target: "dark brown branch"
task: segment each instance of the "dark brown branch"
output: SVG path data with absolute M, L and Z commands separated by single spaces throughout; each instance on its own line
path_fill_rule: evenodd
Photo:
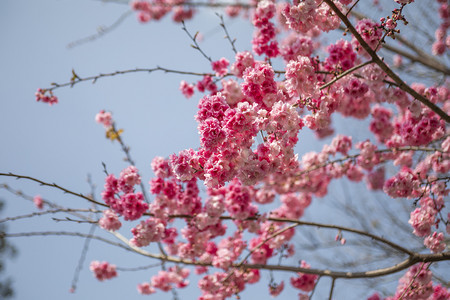
M 69 190 L 54 183 L 48 183 L 32 177 L 10 173 L 0 173 L 0 176 L 14 177 L 17 179 L 26 179 L 37 182 L 38 183 L 43 186 L 47 186 L 56 188 L 64 192 L 64 193 L 73 195 L 79 197 L 88 201 L 95 204 L 105 207 L 108 206 L 103 203 L 98 202 L 91 198 L 80 193 L 77 193 Z
M 213 76 L 216 74 L 208 73 L 192 72 L 176 70 L 169 69 L 158 66 L 154 68 L 139 68 L 127 70 L 111 72 L 112 73 L 101 73 L 94 76 L 90 76 L 82 78 L 78 76 L 69 82 L 64 83 L 60 84 L 56 83 L 51 83 L 52 87 L 44 89 L 47 91 L 52 91 L 58 88 L 70 86 L 71 87 L 79 83 L 87 81 L 91 81 L 94 83 L 101 78 L 132 73 L 137 73 L 141 72 L 150 73 L 158 71 L 162 71 L 166 73 L 170 73 L 186 75 L 203 76 L 210 75 L 208 76 Z
M 74 212 L 89 212 L 98 213 L 103 212 L 99 210 L 87 209 L 78 209 L 62 208 L 60 209 L 55 209 L 38 212 L 31 213 L 29 214 L 16 216 L 12 217 L 8 217 L 3 219 L 0 219 L 0 223 L 6 222 L 9 221 L 13 221 L 21 219 L 30 218 L 47 214 L 53 214 L 63 212 L 69 213 Z

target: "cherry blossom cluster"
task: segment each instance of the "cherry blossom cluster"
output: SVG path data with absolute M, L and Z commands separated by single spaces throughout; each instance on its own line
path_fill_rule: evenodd
M 356 58 L 356 54 L 351 43 L 347 41 L 341 39 L 335 43 L 328 46 L 327 51 L 329 54 L 324 63 L 324 69 L 328 71 L 336 71 L 338 74 L 341 71 L 345 71 L 353 67 L 355 63 Z
M 432 46 L 432 54 L 442 56 L 447 52 L 450 47 L 450 37 L 447 33 L 450 26 L 450 10 L 448 1 L 442 0 L 437 0 L 438 3 L 440 3 L 439 12 L 439 16 L 441 20 L 440 26 L 436 29 L 435 34 L 435 41 Z
M 156 275 L 151 278 L 150 282 L 143 283 L 138 285 L 138 290 L 140 294 L 147 295 L 152 294 L 156 292 L 156 289 L 166 292 L 171 290 L 175 287 L 178 288 L 182 288 L 187 286 L 189 282 L 185 279 L 189 276 L 190 270 L 176 266 L 170 268 L 166 271 L 162 270 Z
M 96 122 L 101 124 L 107 129 L 111 128 L 113 124 L 113 121 L 111 112 L 108 112 L 104 110 L 101 110 L 100 112 L 96 114 L 95 118 Z
M 275 16 L 276 7 L 273 1 L 267 0 L 261 0 L 258 4 L 256 9 L 254 13 L 252 22 L 256 29 L 252 42 L 253 46 L 253 51 L 258 55 L 264 54 L 268 57 L 276 57 L 279 53 L 278 43 L 275 38 L 276 34 L 275 24 L 269 21 L 269 20 Z
M 50 106 L 58 103 L 58 98 L 55 96 L 54 96 L 52 91 L 50 90 L 49 90 L 38 88 L 36 94 L 35 92 L 36 100 L 36 101 L 40 101 L 44 103 L 48 103 Z
M 318 280 L 318 275 L 301 273 L 297 273 L 298 277 L 291 277 L 291 284 L 296 288 L 301 290 L 305 292 L 309 292 L 313 290 L 316 284 L 317 278 Z M 301 267 L 304 268 L 310 268 L 310 265 L 305 262 L 306 261 L 301 261 Z M 307 297 L 307 295 L 303 294 L 304 296 L 302 297 Z M 301 295 L 300 293 L 300 299 L 302 296 Z
M 117 277 L 116 266 L 112 265 L 107 262 L 92 261 L 90 265 L 90 269 L 94 274 L 94 275 L 99 281 L 103 281 L 109 279 L 113 279 L 111 278 Z
M 102 198 L 107 205 L 116 213 L 124 217 L 125 220 L 136 220 L 140 218 L 148 208 L 148 204 L 144 202 L 144 195 L 140 192 L 134 192 L 134 186 L 140 184 L 141 180 L 140 176 L 136 167 L 130 166 L 125 169 L 120 173 L 120 177 L 116 178 L 113 174 L 108 175 L 105 180 L 104 190 L 102 193 Z
M 113 210 L 109 209 L 108 209 L 103 212 L 103 215 L 98 222 L 100 227 L 106 230 L 115 231 L 119 230 L 120 229 L 122 225 L 120 221 L 119 220 L 118 216 Z
M 44 206 L 44 202 L 41 196 L 39 195 L 37 195 L 33 197 L 33 203 L 35 204 L 36 208 L 39 208 L 37 209 L 42 210 Z
M 182 0 L 174 0 L 176 1 L 168 0 L 169 1 L 161 0 L 148 1 L 144 0 L 137 0 L 130 3 L 133 10 L 137 11 L 138 13 L 137 17 L 140 22 L 144 23 L 148 22 L 152 20 L 158 21 L 170 12 L 174 13 L 172 17 L 175 22 L 180 22 L 191 19 L 194 14 L 194 10 L 189 7 L 184 7 L 183 3 L 186 1 Z
M 399 284 L 397 288 L 396 294 L 392 297 L 386 298 L 389 300 L 399 299 L 403 294 L 403 299 L 445 299 L 449 297 L 450 293 L 446 289 L 439 285 L 433 286 L 432 279 L 432 272 L 428 270 L 427 265 L 422 263 L 415 265 L 408 269 L 404 276 L 399 280 Z
M 333 12 L 329 6 L 325 5 L 318 5 L 321 1 L 309 0 L 304 1 L 296 1 L 292 4 L 285 4 L 282 13 L 285 17 L 286 23 L 291 29 L 299 33 L 307 33 L 316 29 L 327 32 L 338 28 L 341 22 L 338 16 Z M 341 11 L 343 7 L 339 2 L 335 2 L 335 3 Z
M 369 19 L 363 19 L 357 22 L 355 27 L 358 32 L 364 40 L 369 46 L 373 50 L 379 50 L 380 48 L 381 39 L 383 32 L 381 28 L 381 25 Z M 352 42 L 355 48 L 360 54 L 366 53 L 354 36 Z

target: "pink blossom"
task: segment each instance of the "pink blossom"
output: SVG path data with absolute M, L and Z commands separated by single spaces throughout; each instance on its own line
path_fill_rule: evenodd
M 190 84 L 189 85 L 186 81 L 182 80 L 180 83 L 180 87 L 179 88 L 184 96 L 189 99 L 190 98 L 193 96 L 194 92 L 194 85 Z
M 244 72 L 247 67 L 253 67 L 255 63 L 253 56 L 250 52 L 246 51 L 242 52 L 238 52 L 235 57 L 235 61 L 232 65 L 231 68 L 231 72 L 236 76 L 242 78 Z
M 35 205 L 38 209 L 42 210 L 44 205 L 44 202 L 41 196 L 39 195 L 37 195 L 33 197 L 33 201 Z
M 382 35 L 382 31 L 380 27 L 380 24 L 376 23 L 369 19 L 363 19 L 359 21 L 355 27 L 358 32 L 373 51 L 379 44 Z M 365 50 L 361 46 L 357 40 L 353 37 L 352 43 L 359 53 L 363 53 Z M 382 48 L 379 45 L 378 49 Z
M 111 208 L 124 217 L 125 220 L 136 220 L 140 218 L 145 212 L 148 208 L 148 204 L 144 202 L 144 198 L 142 193 L 138 192 L 139 193 L 128 193 L 121 196 L 119 201 L 117 201 L 116 205 L 111 207 Z
M 157 177 L 162 178 L 167 178 L 171 176 L 172 174 L 169 160 L 159 156 L 157 156 L 152 160 L 151 165 L 153 171 Z
M 148 245 L 152 242 L 158 242 L 165 237 L 165 224 L 158 219 L 154 218 L 150 218 L 145 221 L 143 221 L 134 228 L 133 227 L 131 231 L 134 237 L 130 241 L 130 243 L 138 247 L 143 247 Z
M 385 171 L 384 167 L 380 167 L 375 170 L 368 173 L 366 179 L 368 188 L 372 190 L 379 190 L 383 189 L 383 187 L 385 179 Z
M 348 136 L 341 135 L 337 135 L 332 141 L 330 147 L 332 150 L 333 148 L 333 152 L 339 152 L 343 154 L 343 155 L 347 155 L 352 146 L 352 138 Z
M 421 263 L 413 266 L 408 270 L 402 278 L 400 278 L 398 287 L 395 296 L 397 297 L 394 299 L 400 298 L 401 295 L 407 295 L 409 299 L 428 299 L 433 293 L 433 288 L 431 280 L 432 276 L 432 272 L 428 270 L 426 265 Z
M 110 265 L 110 264 L 106 262 L 92 261 L 90 265 L 90 270 L 95 273 L 94 274 L 96 278 L 100 281 L 104 281 L 104 280 L 113 278 L 117 276 L 116 267 L 115 265 Z
M 316 78 L 315 69 L 312 62 L 310 58 L 300 56 L 297 61 L 291 61 L 287 64 L 286 69 L 286 87 L 291 97 L 299 97 L 303 98 L 310 97 L 315 95 L 317 91 L 315 86 Z
M 134 166 L 130 166 L 126 168 L 120 173 L 119 182 L 119 187 L 123 190 L 125 186 L 132 187 L 135 185 L 139 185 L 141 182 L 141 178 L 138 172 L 138 169 Z
M 382 300 L 382 297 L 381 299 L 378 293 L 375 293 L 366 300 Z
M 443 41 L 438 40 L 432 44 L 432 51 L 433 55 L 441 56 L 442 55 L 445 53 L 447 47 L 446 46 L 445 42 Z
M 435 218 L 436 212 L 433 208 L 426 206 L 424 207 L 417 208 L 410 214 L 410 218 L 408 222 L 414 229 L 413 233 L 418 236 L 423 237 L 431 234 L 431 228 L 435 223 Z
M 269 285 L 269 292 L 272 297 L 276 297 L 277 296 L 283 291 L 284 287 L 284 281 L 282 281 L 278 284 L 274 283 Z
M 438 233 L 436 232 L 432 232 L 434 233 L 424 238 L 424 245 L 428 248 L 434 253 L 439 253 L 444 251 L 446 247 L 446 245 L 444 241 L 444 236 L 442 232 Z
M 187 181 L 192 179 L 195 175 L 197 168 L 200 168 L 200 165 L 196 166 L 193 161 L 195 156 L 195 153 L 193 149 L 182 150 L 178 155 L 174 154 L 170 156 L 170 163 L 173 172 L 179 180 L 183 181 Z
M 180 23 L 183 21 L 192 19 L 192 18 L 194 14 L 194 9 L 190 8 L 185 8 L 181 6 L 177 6 L 172 9 L 173 13 L 173 14 L 172 18 L 174 22 Z
M 419 185 L 418 177 L 414 173 L 412 170 L 404 166 L 401 171 L 394 177 L 389 178 L 384 184 L 383 190 L 390 196 L 394 198 L 403 197 L 407 197 L 411 196 L 416 189 L 418 189 Z
M 110 128 L 112 125 L 113 124 L 112 115 L 110 112 L 106 112 L 105 110 L 101 110 L 96 116 L 95 119 L 97 123 L 104 124 L 102 125 L 106 128 Z
M 360 154 L 357 158 L 356 160 L 358 165 L 367 170 L 371 170 L 374 166 L 378 164 L 380 159 L 380 155 L 376 152 L 377 148 L 377 146 L 373 144 L 368 140 L 365 140 L 367 141 L 357 143 L 355 146 L 356 148 L 360 149 Z
M 206 90 L 212 93 L 216 93 L 217 91 L 217 87 L 215 83 L 213 81 L 211 76 L 207 75 L 205 75 L 201 81 L 198 81 L 196 86 L 198 90 L 199 91 L 203 93 Z
M 297 32 L 305 33 L 314 28 L 316 24 L 314 19 L 315 17 L 317 5 L 314 0 L 308 0 L 297 3 L 299 5 L 295 5 L 286 4 L 282 12 L 286 19 L 286 23 L 289 27 Z
M 286 62 L 288 62 L 292 60 L 296 60 L 298 56 L 305 56 L 310 57 L 314 50 L 314 46 L 311 38 L 307 36 L 301 35 L 302 34 L 291 33 L 288 37 L 283 40 L 280 52 L 281 55 Z
M 151 283 L 141 283 L 143 284 L 138 284 L 137 288 L 139 293 L 143 295 L 149 295 L 154 293 L 157 291 L 149 284 Z
M 37 102 L 42 101 L 43 103 L 47 103 L 51 106 L 58 103 L 58 98 L 55 96 L 54 96 L 52 91 L 50 90 L 42 89 L 38 88 L 36 94 L 35 92 L 36 100 Z
M 334 44 L 329 45 L 327 48 L 329 55 L 325 61 L 325 69 L 331 71 L 335 70 L 340 71 L 345 71 L 349 69 L 354 66 L 355 61 L 356 57 L 356 54 L 353 49 L 352 44 L 347 41 L 341 39 Z
M 212 69 L 216 72 L 216 76 L 218 77 L 222 77 L 227 74 L 228 71 L 227 68 L 229 64 L 229 61 L 225 58 L 222 57 L 220 60 L 211 62 Z
M 318 275 L 302 273 L 300 272 L 296 274 L 299 277 L 291 277 L 291 284 L 296 288 L 306 292 L 309 292 L 313 290 L 315 286 L 316 282 L 318 278 Z M 311 266 L 304 261 L 302 261 L 300 267 L 309 269 Z
M 114 231 L 119 230 L 122 224 L 119 220 L 117 215 L 110 209 L 103 211 L 103 215 L 98 222 L 100 227 L 106 230 Z

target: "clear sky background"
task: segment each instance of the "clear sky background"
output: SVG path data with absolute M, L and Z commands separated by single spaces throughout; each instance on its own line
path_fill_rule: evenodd
M 107 3 L 93 0 L 43 0 L 37 1 L 15 0 L 0 0 L 0 171 L 32 176 L 47 182 L 54 182 L 73 191 L 87 194 L 91 191 L 86 179 L 89 173 L 97 186 L 96 195 L 99 199 L 105 177 L 100 163 L 105 162 L 110 173 L 118 174 L 127 164 L 118 144 L 105 139 L 103 127 L 94 121 L 96 113 L 102 109 L 112 111 L 118 127 L 124 129 L 123 139 L 128 145 L 146 184 L 153 175 L 149 164 L 153 157 L 170 155 L 186 148 L 195 148 L 199 146 L 197 127 L 194 117 L 200 93 L 187 101 L 178 90 L 180 79 L 195 83 L 199 78 L 158 72 L 123 75 L 98 80 L 95 84 L 82 82 L 71 88 L 63 88 L 55 91 L 60 103 L 52 107 L 35 101 L 34 93 L 38 87 L 45 88 L 52 82 L 63 83 L 70 80 L 72 68 L 81 77 L 140 67 L 149 68 L 160 66 L 172 69 L 209 72 L 209 62 L 190 46 L 191 42 L 179 24 L 173 23 L 167 16 L 164 21 L 139 24 L 133 14 L 112 32 L 94 41 L 69 49 L 67 44 L 96 33 L 99 26 L 112 24 L 129 9 L 128 5 Z M 98 282 L 87 268 L 91 260 L 109 261 L 121 267 L 136 267 L 155 263 L 148 259 L 92 240 L 80 277 L 76 294 L 68 293 L 84 240 L 76 237 L 32 237 L 10 239 L 19 251 L 19 255 L 7 264 L 6 274 L 13 278 L 17 299 L 144 299 L 136 290 L 137 284 L 148 280 L 159 268 L 136 272 L 120 272 L 119 277 L 105 282 Z M 215 60 L 225 56 L 232 62 L 234 55 L 212 10 L 207 10 L 186 24 L 192 34 L 199 30 L 203 35 L 202 49 Z M 86 208 L 86 203 L 56 190 L 23 180 L 0 178 L 0 182 L 33 196 L 38 194 L 47 199 L 69 207 Z M 63 222 L 57 223 L 43 217 L 8 223 L 8 232 L 59 230 L 89 232 L 89 226 Z M 37 211 L 31 203 L 0 189 L 0 198 L 6 201 L 6 207 L 1 216 L 13 216 Z M 252 29 L 245 20 L 226 20 L 231 36 L 237 38 L 236 48 L 249 51 Z M 271 299 L 267 292 L 268 273 L 264 272 L 260 284 L 247 288 L 241 299 Z M 330 224 L 341 221 L 338 213 L 315 200 L 306 218 L 315 211 Z M 301 132 L 300 153 L 322 148 L 314 141 L 310 132 Z M 199 295 L 196 277 L 192 277 L 190 287 L 179 291 L 180 299 L 196 299 Z M 338 281 L 336 288 L 336 299 L 346 299 L 351 294 L 345 281 Z M 317 300 L 329 293 L 329 279 L 322 279 L 316 293 Z M 281 294 L 280 299 L 294 299 L 299 292 L 289 287 Z M 356 127 L 349 121 L 339 125 L 338 130 L 345 132 Z M 157 292 L 152 299 L 171 299 L 171 293 Z M 275 278 L 288 284 L 291 274 L 278 274 Z

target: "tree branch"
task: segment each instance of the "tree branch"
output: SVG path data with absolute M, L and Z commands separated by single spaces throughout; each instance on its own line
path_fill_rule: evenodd
M 415 253 L 405 260 L 393 266 L 362 272 L 347 272 L 335 271 L 324 269 L 311 269 L 289 266 L 261 264 L 244 264 L 240 266 L 233 264 L 232 267 L 241 267 L 245 269 L 256 269 L 280 271 L 299 273 L 313 274 L 335 278 L 344 278 L 348 279 L 363 278 L 370 278 L 379 277 L 399 272 L 419 262 L 433 262 L 450 260 L 450 251 L 436 254 L 419 254 Z M 179 263 L 187 265 L 208 266 L 212 266 L 212 263 L 207 263 L 199 261 L 186 260 L 176 257 L 153 254 L 130 244 L 128 240 L 117 232 L 109 232 L 124 243 L 124 244 L 114 242 L 101 237 L 75 232 L 51 231 L 45 232 L 8 233 L 0 233 L 0 237 L 18 237 L 41 236 L 68 236 L 87 237 L 99 240 L 112 245 L 120 247 L 128 251 L 135 252 L 144 256 L 168 262 Z
M 105 207 L 107 207 L 107 205 L 103 203 L 98 202 L 91 198 L 80 193 L 77 193 L 69 190 L 56 184 L 57 183 L 48 183 L 32 177 L 22 175 L 14 174 L 10 172 L 11 173 L 0 173 L 0 176 L 14 177 L 17 179 L 25 179 L 37 182 L 38 183 L 43 186 L 47 186 L 59 189 L 60 190 L 67 194 L 70 194 L 79 197 L 88 201 L 95 204 Z

